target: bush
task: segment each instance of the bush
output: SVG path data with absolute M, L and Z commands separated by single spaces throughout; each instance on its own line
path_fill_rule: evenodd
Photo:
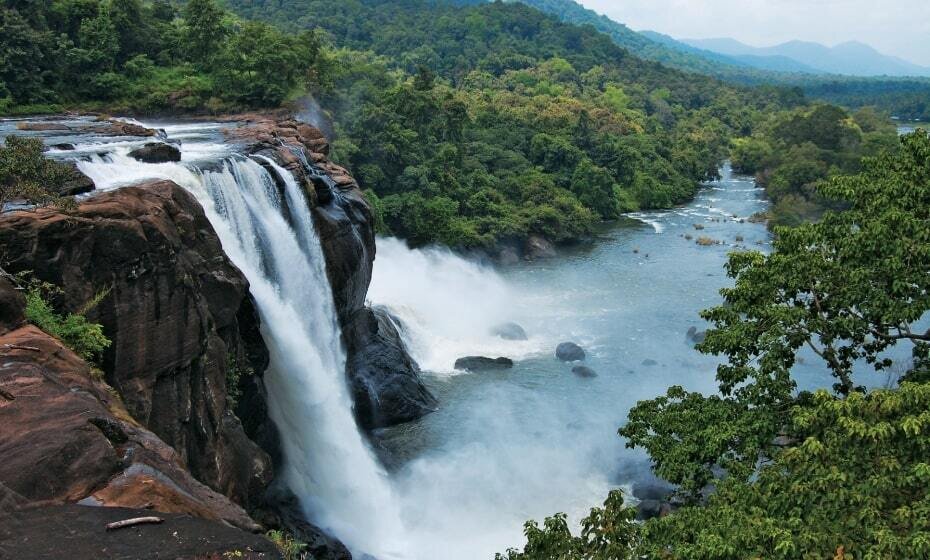
M 33 283 L 26 292 L 26 319 L 45 332 L 57 338 L 87 362 L 94 363 L 112 343 L 104 334 L 101 325 L 88 321 L 84 314 L 97 305 L 108 295 L 109 290 L 103 291 L 82 307 L 79 313 L 71 313 L 65 316 L 57 313 L 47 299 L 47 293 L 55 289 L 52 285 Z

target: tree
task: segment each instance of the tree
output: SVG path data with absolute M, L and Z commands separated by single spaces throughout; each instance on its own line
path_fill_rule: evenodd
M 184 8 L 183 13 L 186 25 L 185 38 L 188 55 L 192 61 L 205 67 L 211 67 L 214 59 L 219 51 L 219 47 L 227 33 L 223 23 L 224 13 L 215 0 L 190 0 Z
M 71 171 L 66 165 L 43 158 L 43 141 L 33 138 L 24 138 L 12 135 L 5 138 L 5 146 L 0 146 L 0 212 L 7 203 L 14 201 L 22 201 L 28 204 L 41 205 L 55 204 L 68 206 L 68 202 L 57 194 L 58 188 L 71 176 Z

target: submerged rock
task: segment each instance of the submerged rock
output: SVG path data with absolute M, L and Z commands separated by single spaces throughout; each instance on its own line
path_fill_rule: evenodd
M 459 358 L 454 365 L 455 369 L 459 370 L 475 372 L 499 370 L 509 369 L 513 367 L 514 363 L 511 359 L 505 357 L 493 358 L 474 356 Z
M 59 144 L 54 144 L 50 146 L 51 148 L 64 151 L 72 151 L 76 149 L 75 145 L 71 143 L 57 143 Z
M 139 161 L 147 163 L 156 163 L 177 162 L 181 161 L 181 151 L 175 146 L 170 144 L 159 142 L 148 143 L 141 147 L 129 152 L 129 156 Z
M 577 344 L 570 342 L 564 342 L 559 344 L 556 350 L 556 357 L 560 360 L 565 362 L 580 361 L 585 360 L 586 356 L 585 351 Z
M 688 330 L 686 334 L 687 339 L 691 342 L 695 344 L 700 344 L 706 339 L 707 331 L 698 331 L 697 327 L 692 326 Z
M 497 336 L 505 340 L 522 341 L 529 339 L 525 330 L 520 325 L 512 322 L 508 322 L 497 326 L 491 331 L 492 335 Z
M 347 343 L 347 370 L 355 405 L 355 413 L 359 424 L 368 429 L 390 426 L 417 419 L 437 409 L 438 402 L 421 380 L 419 366 L 409 353 L 399 331 L 397 322 L 385 308 L 364 308 L 356 312 L 344 331 L 343 335 Z
M 651 359 L 646 359 L 641 362 L 641 365 L 648 367 L 653 367 L 658 365 L 658 361 Z
M 572 368 L 572 371 L 576 376 L 584 378 L 592 378 L 597 377 L 597 373 L 592 369 L 586 366 L 576 366 Z

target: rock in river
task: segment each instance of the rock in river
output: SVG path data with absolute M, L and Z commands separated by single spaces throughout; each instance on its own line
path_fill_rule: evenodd
M 169 144 L 158 142 L 151 142 L 130 152 L 129 155 L 135 159 L 147 163 L 156 163 L 177 162 L 181 160 L 181 152 L 177 147 Z
M 565 362 L 580 361 L 584 360 L 586 357 L 585 351 L 577 344 L 570 342 L 564 342 L 559 344 L 556 350 L 556 357 L 560 360 Z
M 584 378 L 590 378 L 597 377 L 597 373 L 592 369 L 586 366 L 576 366 L 571 370 L 576 376 Z
M 513 367 L 513 362 L 510 358 L 500 357 L 495 359 L 484 357 L 472 356 L 458 359 L 454 364 L 455 369 L 474 372 L 509 369 Z
M 505 340 L 523 341 L 528 339 L 527 333 L 525 331 L 520 325 L 512 322 L 508 322 L 497 326 L 492 329 L 491 333 L 495 336 L 499 337 Z

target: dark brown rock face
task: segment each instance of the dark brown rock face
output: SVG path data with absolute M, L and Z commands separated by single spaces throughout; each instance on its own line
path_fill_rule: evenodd
M 92 505 L 121 506 L 187 514 L 202 518 L 226 522 L 247 530 L 256 530 L 257 526 L 241 507 L 194 479 L 183 467 L 177 452 L 132 419 L 110 387 L 95 379 L 89 366 L 57 340 L 32 326 L 27 326 L 0 336 L 2 359 L 0 368 L 0 481 L 4 489 L 28 503 L 64 503 L 82 500 Z
M 358 422 L 364 427 L 370 429 L 394 425 L 416 419 L 436 410 L 438 402 L 421 381 L 419 365 L 411 357 L 400 335 L 396 321 L 384 308 L 363 308 L 356 311 L 352 319 L 345 328 L 344 337 L 347 344 L 347 365 Z
M 292 173 L 307 192 L 324 255 L 347 354 L 347 375 L 355 400 L 356 417 L 363 427 L 370 428 L 391 425 L 416 419 L 436 409 L 437 401 L 419 379 L 419 368 L 409 355 L 391 321 L 379 311 L 367 310 L 365 303 L 375 257 L 374 222 L 370 208 L 358 185 L 347 170 L 328 161 L 328 144 L 322 132 L 310 125 L 292 120 L 260 120 L 248 126 L 230 130 L 229 135 L 246 145 L 246 152 L 268 156 Z
M 197 479 L 248 508 L 257 503 L 272 476 L 271 459 L 245 436 L 239 421 L 228 409 L 226 379 L 230 367 L 263 373 L 268 354 L 258 333 L 257 314 L 249 297 L 247 280 L 223 253 L 217 237 L 196 200 L 184 190 L 171 182 L 155 182 L 104 193 L 82 203 L 77 211 L 68 215 L 49 208 L 0 216 L 0 253 L 6 255 L 8 272 L 32 270 L 36 277 L 64 288 L 62 306 L 75 311 L 101 291 L 108 292 L 99 305 L 87 313 L 90 320 L 101 323 L 112 344 L 101 362 L 107 381 L 120 394 L 130 416 L 178 451 L 179 459 Z M 102 459 L 87 469 L 111 469 Z M 241 382 L 260 386 L 260 379 L 247 378 Z
M 13 511 L 5 517 L 0 511 L 0 551 L 12 559 L 55 560 L 66 558 L 77 560 L 159 559 L 188 560 L 238 559 L 245 560 L 275 560 L 282 558 L 275 545 L 262 537 L 216 522 L 176 513 L 154 513 L 146 509 L 107 508 L 72 505 L 33 507 Z M 163 518 L 163 523 L 142 525 L 108 532 L 105 525 L 116 521 L 153 515 Z
M 156 142 L 148 143 L 141 147 L 130 152 L 129 156 L 146 163 L 154 163 L 177 162 L 181 160 L 181 152 L 177 147 L 166 143 Z

